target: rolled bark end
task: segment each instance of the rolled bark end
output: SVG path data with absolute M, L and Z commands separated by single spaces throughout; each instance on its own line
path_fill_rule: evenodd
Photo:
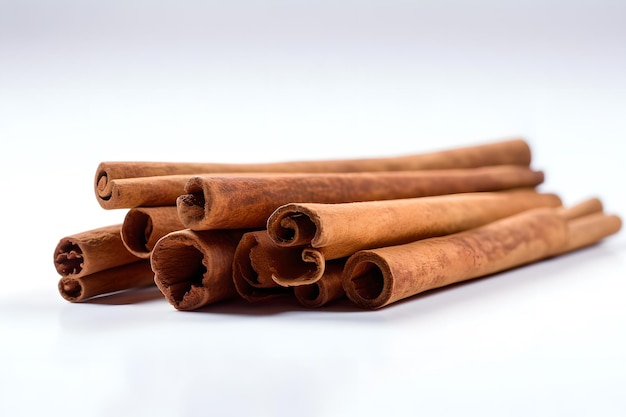
M 128 250 L 136 256 L 145 259 L 149 258 L 151 250 L 148 246 L 148 243 L 153 230 L 153 225 L 151 217 L 143 211 L 131 210 L 126 215 L 121 231 L 121 236 L 124 243 Z
M 58 288 L 60 294 L 66 301 L 74 302 L 80 299 L 83 291 L 82 287 L 79 280 L 71 278 L 63 278 L 59 281 Z
M 159 269 L 159 281 L 169 287 L 169 295 L 175 302 L 180 303 L 183 299 L 185 294 L 191 290 L 193 286 L 200 286 L 204 275 L 207 271 L 206 267 L 203 263 L 204 255 L 198 250 L 192 246 L 185 246 L 178 249 L 177 256 L 185 262 L 173 262 L 164 266 Z
M 367 251 L 363 251 L 349 259 L 345 266 L 343 284 L 347 297 L 359 307 L 371 309 L 381 307 L 386 304 L 391 295 L 391 283 L 387 278 L 390 273 L 384 260 Z
M 272 279 L 278 284 L 285 287 L 308 285 L 316 282 L 321 279 L 325 271 L 325 257 L 319 250 L 312 248 L 303 248 L 301 254 L 301 261 L 298 261 L 295 257 L 288 261 L 276 262 L 273 266 L 273 272 Z M 300 249 L 298 247 L 294 247 L 295 251 Z
M 95 188 L 96 194 L 98 198 L 106 201 L 110 199 L 112 195 L 112 190 L 109 184 L 109 177 L 107 171 L 101 167 L 96 171 L 95 182 Z
M 63 277 L 71 275 L 76 275 L 81 273 L 84 265 L 84 259 L 83 252 L 79 245 L 69 239 L 62 239 L 57 246 L 54 257 L 54 264 L 57 271 Z
M 227 299 L 236 295 L 232 277 L 232 269 L 233 257 L 237 243 L 241 237 L 242 231 L 225 231 L 195 232 L 188 230 L 181 230 L 170 233 L 159 240 L 154 247 L 150 258 L 156 285 L 170 303 L 178 310 L 191 310 L 199 308 L 211 303 Z
M 331 261 L 327 263 L 323 277 L 319 280 L 311 284 L 294 287 L 294 294 L 298 302 L 305 307 L 318 308 L 323 306 L 328 303 L 336 300 L 345 297 L 345 292 L 342 286 L 342 275 L 345 259 Z
M 296 205 L 290 204 L 278 208 L 268 219 L 267 224 L 267 228 L 269 236 L 277 245 L 284 246 L 292 246 L 309 244 L 313 239 L 317 233 L 318 226 L 310 214 Z
M 204 219 L 210 211 L 211 201 L 206 198 L 207 194 L 203 188 L 202 180 L 196 177 L 190 178 L 185 187 L 186 194 L 180 195 L 176 200 L 176 204 L 179 217 L 184 226 L 193 230 L 197 229 L 198 224 L 202 223 Z

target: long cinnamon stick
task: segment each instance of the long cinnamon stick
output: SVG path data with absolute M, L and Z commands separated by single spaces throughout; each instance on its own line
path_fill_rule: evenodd
M 616 216 L 594 213 L 575 218 L 569 213 L 551 208 L 540 208 L 527 211 L 474 229 L 445 236 L 432 238 L 406 244 L 357 252 L 348 259 L 343 273 L 343 285 L 349 299 L 362 308 L 379 308 L 424 291 L 487 275 L 564 253 L 596 242 L 605 237 L 617 232 L 621 226 L 621 220 Z
M 130 209 L 127 213 L 122 224 L 121 231 L 121 238 L 123 243 L 130 252 L 139 258 L 148 259 L 153 248 L 157 241 L 162 237 L 171 232 L 184 229 L 179 217 L 175 206 L 168 206 L 164 207 L 139 207 Z
M 54 267 L 61 276 L 70 276 L 76 278 L 92 274 L 101 271 L 135 262 L 141 259 L 128 251 L 121 239 L 121 224 L 117 224 L 94 229 L 63 237 L 56 246 L 54 252 Z
M 120 161 L 102 162 L 97 168 L 94 183 L 94 189 L 98 200 L 102 203 L 108 201 L 114 196 L 113 181 L 131 178 L 178 175 L 193 175 L 205 173 L 250 172 L 343 172 L 409 170 L 468 168 L 491 165 L 530 165 L 531 153 L 528 145 L 523 139 L 513 139 L 427 153 L 381 158 L 348 159 L 303 161 L 293 161 L 266 163 L 240 164 L 208 163 L 186 163 L 131 161 Z
M 324 272 L 325 261 L 349 256 L 359 250 L 407 243 L 421 239 L 449 234 L 472 228 L 536 207 L 556 207 L 561 205 L 561 199 L 553 194 L 543 194 L 527 189 L 510 191 L 457 194 L 406 199 L 335 204 L 303 203 L 282 205 L 269 218 L 267 224 L 268 235 L 277 245 L 285 247 L 300 247 L 303 253 L 297 258 L 310 264 L 308 268 L 300 268 L 308 272 L 303 276 L 294 276 L 289 269 L 278 264 L 274 279 L 282 286 L 309 284 L 320 278 Z
M 232 276 L 232 265 L 234 253 L 238 243 L 244 231 L 238 230 L 223 230 L 196 232 L 188 230 L 181 230 L 169 233 L 157 241 L 151 255 L 151 265 L 155 274 L 154 278 L 157 286 L 171 305 L 178 310 L 194 310 L 212 303 L 234 297 L 237 293 L 234 287 Z
M 264 227 L 269 216 L 281 205 L 302 202 L 335 203 L 395 199 L 457 193 L 503 190 L 520 187 L 533 187 L 544 181 L 543 173 L 523 166 L 495 166 L 467 169 L 365 173 L 315 174 L 282 174 L 242 177 L 195 176 L 186 184 L 186 194 L 179 197 L 177 203 L 179 217 L 185 226 L 193 230 Z
M 154 286 L 154 274 L 151 268 L 148 259 L 128 264 L 104 270 L 88 275 L 76 277 L 77 276 L 65 276 L 60 279 L 58 285 L 58 289 L 61 296 L 68 301 L 73 302 L 77 302 L 87 300 L 97 296 L 138 288 Z

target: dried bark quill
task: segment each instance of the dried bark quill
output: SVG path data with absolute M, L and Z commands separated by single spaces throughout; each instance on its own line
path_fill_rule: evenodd
M 529 189 L 503 192 L 468 193 L 418 198 L 338 204 L 322 204 L 314 203 L 288 204 L 277 209 L 267 220 L 268 235 L 278 246 L 289 248 L 299 248 L 301 262 L 308 266 L 299 268 L 306 274 L 296 275 L 292 266 L 281 266 L 280 257 L 276 261 L 274 280 L 284 286 L 311 284 L 324 274 L 325 261 L 349 256 L 359 250 L 401 244 L 425 238 L 449 234 L 475 227 L 536 207 L 554 207 L 562 205 L 560 198 L 553 194 L 542 194 Z
M 495 166 L 466 169 L 364 173 L 318 174 L 280 174 L 256 177 L 229 177 L 201 176 L 193 177 L 185 187 L 187 193 L 178 198 L 177 205 L 180 219 L 187 228 L 194 230 L 208 230 L 264 227 L 269 216 L 281 205 L 300 202 L 337 203 L 396 199 L 458 193 L 504 190 L 521 187 L 535 187 L 544 181 L 544 173 L 521 166 Z
M 538 192 L 537 187 L 544 183 L 544 172 L 532 169 L 530 147 L 522 138 L 426 153 L 378 158 L 240 163 L 102 162 L 97 168 L 93 187 L 99 204 L 103 209 L 128 209 L 123 223 L 65 236 L 54 249 L 54 266 L 60 277 L 57 288 L 63 299 L 72 302 L 88 301 L 98 296 L 155 285 L 168 303 L 177 310 L 198 310 L 211 304 L 239 298 L 260 305 L 273 299 L 290 297 L 306 308 L 319 308 L 342 298 L 362 309 L 378 309 L 426 291 L 565 254 L 595 243 L 621 230 L 621 218 L 605 213 L 600 199 L 593 198 L 566 208 L 557 194 Z
M 125 162 L 121 161 L 101 162 L 97 168 L 94 180 L 94 189 L 97 200 L 103 208 L 108 209 L 147 206 L 173 205 L 179 192 L 192 175 L 214 173 L 256 173 L 299 172 L 308 173 L 382 171 L 419 170 L 471 168 L 493 165 L 518 165 L 529 166 L 531 158 L 530 146 L 522 139 L 514 139 L 427 153 L 381 158 L 311 161 L 294 161 L 248 164 L 151 162 Z M 164 177 L 166 181 L 161 182 L 155 178 Z M 144 180 L 133 181 L 140 178 Z
M 604 214 L 600 212 L 586 213 L 575 208 L 571 211 L 548 208 L 540 208 L 523 212 L 474 229 L 449 235 L 427 239 L 406 244 L 357 252 L 348 259 L 344 270 L 343 285 L 349 299 L 361 308 L 376 309 L 428 290 L 487 275 L 555 256 L 592 244 L 605 237 L 617 232 L 621 227 L 621 221 L 617 216 Z

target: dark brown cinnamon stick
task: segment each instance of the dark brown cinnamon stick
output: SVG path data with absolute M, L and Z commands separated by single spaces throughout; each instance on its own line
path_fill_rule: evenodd
M 264 301 L 275 298 L 294 295 L 292 290 L 278 285 L 271 277 L 275 272 L 273 265 L 277 262 L 287 262 L 291 267 L 291 259 L 299 255 L 298 250 L 280 248 L 269 239 L 266 230 L 260 230 L 246 233 L 242 237 L 236 249 L 233 262 L 233 281 L 238 294 L 244 299 L 250 302 Z
M 186 230 L 180 230 L 168 234 L 160 239 L 156 244 L 152 252 L 151 259 L 152 268 L 155 274 L 155 283 L 170 304 L 179 310 L 193 310 L 215 302 L 228 299 L 237 295 L 232 278 L 232 266 L 234 253 L 238 243 L 244 231 L 236 230 L 224 230 L 197 232 Z
M 88 275 L 105 270 L 139 261 L 141 259 L 128 251 L 121 239 L 121 224 L 89 230 L 61 238 L 54 251 L 54 264 L 57 271 L 61 276 L 70 276 L 76 278 Z
M 168 206 L 166 207 L 141 207 L 130 209 L 127 213 L 122 224 L 121 231 L 121 238 L 128 251 L 140 258 L 148 259 L 153 248 L 157 241 L 162 237 L 171 232 L 184 229 L 179 217 L 175 206 Z
M 602 213 L 584 214 L 576 219 L 577 207 L 570 212 L 549 208 L 540 208 L 531 210 L 467 231 L 396 246 L 360 251 L 349 257 L 344 270 L 343 282 L 348 298 L 362 308 L 379 308 L 408 297 L 428 290 L 487 275 L 564 253 L 596 242 L 605 237 L 617 232 L 622 225 L 618 216 L 609 216 Z
M 106 208 L 114 208 L 110 200 L 115 197 L 114 181 L 131 178 L 182 175 L 188 176 L 205 173 L 262 172 L 306 172 L 310 173 L 376 171 L 423 170 L 461 168 L 469 168 L 492 165 L 530 165 L 531 153 L 528 145 L 523 139 L 514 139 L 427 153 L 381 158 L 375 158 L 332 160 L 296 161 L 248 164 L 200 163 L 184 163 L 131 161 L 103 162 L 97 167 L 94 183 L 95 192 L 99 202 Z M 149 204 L 138 204 L 144 206 Z
M 281 205 L 302 202 L 335 203 L 396 199 L 458 193 L 503 190 L 520 187 L 533 187 L 544 181 L 543 173 L 521 166 L 495 166 L 468 169 L 366 173 L 318 174 L 279 174 L 256 177 L 234 177 L 200 176 L 193 177 L 186 186 L 186 194 L 178 198 L 177 203 L 179 217 L 185 226 L 193 230 L 264 227 L 269 216 Z
M 154 286 L 154 274 L 151 268 L 148 260 L 144 260 L 104 270 L 88 275 L 78 277 L 74 276 L 69 276 L 63 277 L 59 280 L 58 287 L 59 292 L 64 299 L 71 302 L 85 301 L 94 297 L 122 291 L 145 287 Z

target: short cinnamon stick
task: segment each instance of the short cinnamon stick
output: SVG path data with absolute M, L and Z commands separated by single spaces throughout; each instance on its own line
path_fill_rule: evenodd
M 105 197 L 98 196 L 98 201 L 101 207 L 105 209 L 114 209 L 144 207 L 175 206 L 177 197 L 185 193 L 185 186 L 192 175 L 182 175 L 171 175 L 151 177 L 128 178 L 109 180 L 107 182 L 107 190 L 110 190 Z
M 141 260 L 128 251 L 121 239 L 121 224 L 93 229 L 61 238 L 54 251 L 54 267 L 61 276 L 70 276 L 76 278 L 92 274 L 97 272 L 132 263 Z
M 179 217 L 175 206 L 168 206 L 164 207 L 143 207 L 133 208 L 128 211 L 122 224 L 121 231 L 121 238 L 128 251 L 139 258 L 148 259 L 155 244 L 162 237 L 171 232 L 184 229 Z
M 300 247 L 303 253 L 297 258 L 309 263 L 306 276 L 282 275 L 288 268 L 277 266 L 274 279 L 282 286 L 309 284 L 320 278 L 324 272 L 325 261 L 349 256 L 359 250 L 407 243 L 421 239 L 449 234 L 472 228 L 536 207 L 556 207 L 561 205 L 561 199 L 553 194 L 542 194 L 532 190 L 525 189 L 512 191 L 457 194 L 406 199 L 335 204 L 300 203 L 281 206 L 269 218 L 267 224 L 268 235 L 277 245 L 285 247 Z
M 458 193 L 504 190 L 521 187 L 534 187 L 544 181 L 543 173 L 523 166 L 495 166 L 467 169 L 365 173 L 315 174 L 279 174 L 256 177 L 195 176 L 186 185 L 186 194 L 179 197 L 177 203 L 179 218 L 188 229 L 197 230 L 264 227 L 269 216 L 281 205 L 302 202 L 335 203 L 396 199 Z
M 320 279 L 313 283 L 306 285 L 302 285 L 294 287 L 294 294 L 298 302 L 305 307 L 318 308 L 323 306 L 333 301 L 345 298 L 345 292 L 342 285 L 342 274 L 346 259 L 338 259 L 326 262 L 323 275 Z
M 292 289 L 279 286 L 271 277 L 275 271 L 273 265 L 280 261 L 292 264 L 291 259 L 299 255 L 299 250 L 280 248 L 269 239 L 265 230 L 244 233 L 236 249 L 233 262 L 233 281 L 238 294 L 244 299 L 250 302 L 262 301 L 280 297 L 293 295 Z
M 154 286 L 154 274 L 151 269 L 148 259 L 140 261 L 104 270 L 88 275 L 79 277 L 71 276 L 62 277 L 59 281 L 58 285 L 58 289 L 61 296 L 68 301 L 73 302 L 77 302 L 84 301 L 99 296 L 122 291 L 145 287 Z
M 523 212 L 474 229 L 445 236 L 427 239 L 407 244 L 357 252 L 348 259 L 343 273 L 343 285 L 349 299 L 362 308 L 379 308 L 408 297 L 428 290 L 487 275 L 564 253 L 595 242 L 618 231 L 621 226 L 620 218 L 599 213 L 588 214 L 572 220 L 572 214 L 551 208 L 540 208 Z
M 97 168 L 94 183 L 96 196 L 103 206 L 108 206 L 107 202 L 114 196 L 114 181 L 131 178 L 179 175 L 187 176 L 205 173 L 250 172 L 343 172 L 409 170 L 469 168 L 492 165 L 530 165 L 531 153 L 528 145 L 523 139 L 514 139 L 425 153 L 382 158 L 346 159 L 311 161 L 295 161 L 247 164 L 147 162 L 142 161 L 114 162 L 102 162 Z
M 157 286 L 171 305 L 178 310 L 193 310 L 215 302 L 228 299 L 237 295 L 232 278 L 232 267 L 234 252 L 241 237 L 244 232 L 239 230 L 226 230 L 195 232 L 188 230 L 182 230 L 168 233 L 156 243 L 151 255 L 151 265 L 155 274 L 154 278 Z

